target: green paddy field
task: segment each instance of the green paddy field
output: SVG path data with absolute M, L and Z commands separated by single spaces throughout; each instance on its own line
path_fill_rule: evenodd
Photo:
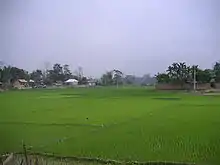
M 220 164 L 220 96 L 205 96 L 179 92 L 156 91 L 151 89 L 143 88 L 78 88 L 74 89 L 53 89 L 16 91 L 0 92 L 0 153 L 13 152 L 17 152 L 22 151 L 22 140 L 32 152 L 48 153 L 52 153 L 63 156 L 93 157 L 126 161 L 155 161 L 194 162 L 200 165 L 216 165 Z

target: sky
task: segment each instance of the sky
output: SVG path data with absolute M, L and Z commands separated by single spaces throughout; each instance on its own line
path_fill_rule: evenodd
M 69 64 L 72 70 L 82 66 L 85 75 L 92 76 L 99 76 L 109 70 L 114 69 L 118 69 L 127 74 L 143 75 L 149 73 L 153 75 L 159 72 L 163 72 L 172 62 L 185 62 L 191 65 L 196 64 L 203 68 L 211 68 L 215 61 L 220 60 L 220 0 L 0 0 L 0 59 L 6 63 L 15 66 L 31 71 L 37 68 L 44 69 L 50 67 L 53 63 Z

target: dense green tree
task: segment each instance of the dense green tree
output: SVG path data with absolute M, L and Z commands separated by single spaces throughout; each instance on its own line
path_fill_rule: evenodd
M 213 68 L 213 71 L 215 75 L 215 81 L 219 83 L 220 81 L 220 62 L 216 62 Z
M 10 84 L 11 82 L 12 77 L 11 70 L 12 67 L 10 66 L 4 66 L 1 70 L 1 80 L 3 83 L 7 83 Z
M 184 62 L 182 63 L 174 63 L 170 66 L 168 67 L 167 72 L 167 73 L 169 77 L 171 82 L 176 83 L 182 84 L 182 85 L 188 81 L 190 76 L 190 67 L 186 65 L 186 63 Z
M 116 86 L 117 84 L 117 88 L 119 84 L 120 86 L 123 82 L 123 78 L 122 80 L 123 77 L 123 74 L 120 70 L 114 69 L 112 72 L 113 78 L 113 82 Z
M 34 80 L 36 82 L 34 83 L 38 83 L 42 82 L 43 78 L 43 74 L 41 70 L 38 69 L 34 71 L 30 74 L 30 79 Z
M 28 72 L 23 69 L 22 69 L 15 67 L 8 66 L 4 66 L 0 68 L 0 80 L 6 88 L 7 87 L 11 87 L 11 84 L 17 80 L 20 79 L 24 79 L 28 80 L 29 79 L 29 75 Z
M 43 77 L 45 83 L 49 85 L 50 84 L 52 84 L 56 82 L 61 82 L 59 81 L 63 82 L 71 78 L 74 78 L 78 80 L 78 77 L 77 77 L 73 75 L 72 74 L 70 68 L 69 70 L 69 65 L 66 64 L 62 66 L 62 65 L 57 63 L 53 65 L 53 69 L 49 70 L 47 70 Z
M 57 63 L 53 65 L 53 69 L 52 70 L 48 70 L 47 73 L 47 82 L 53 83 L 61 81 L 64 81 L 65 75 L 64 77 L 63 68 L 64 67 L 60 66 L 62 65 Z
M 182 62 L 184 63 L 174 63 L 170 66 L 168 68 L 166 73 L 158 74 L 156 76 L 158 82 L 161 83 L 174 83 L 183 85 L 187 83 L 193 83 L 194 81 L 194 71 L 196 76 L 196 81 L 199 83 L 209 83 L 213 77 L 213 72 L 211 69 L 207 69 L 203 70 L 199 68 L 199 67 L 195 65 L 191 66 L 187 66 L 186 63 Z M 217 70 L 218 70 L 217 66 L 216 69 Z M 218 71 L 214 72 L 217 73 L 217 72 Z
M 69 68 L 69 65 L 65 64 L 64 66 L 63 64 L 63 69 L 64 79 L 65 81 L 73 77 L 71 72 Z
M 105 86 L 109 85 L 113 85 L 113 75 L 111 71 L 107 72 L 106 73 L 102 75 L 101 80 L 102 85 L 106 85 Z
M 159 73 L 155 76 L 156 78 L 158 83 L 170 83 L 171 81 L 171 80 L 168 74 L 164 73 Z
M 79 81 L 78 83 L 81 85 L 84 85 L 88 83 L 87 77 L 85 77 L 83 76 Z
M 210 82 L 212 78 L 212 73 L 210 69 L 204 69 L 206 70 L 198 69 L 196 73 L 196 79 L 198 83 L 210 83 Z
M 53 73 L 52 75 L 53 79 L 55 82 L 62 81 L 64 80 L 63 70 L 63 66 L 62 68 L 61 64 L 56 63 L 55 65 L 54 63 L 53 70 L 52 74 Z

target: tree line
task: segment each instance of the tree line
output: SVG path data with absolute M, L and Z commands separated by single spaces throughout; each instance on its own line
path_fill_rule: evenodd
M 78 67 L 76 71 L 73 74 L 70 69 L 70 68 L 68 64 L 62 65 L 57 63 L 53 65 L 52 69 L 43 70 L 37 69 L 29 73 L 29 72 L 23 69 L 17 67 L 7 66 L 5 65 L 0 67 L 0 82 L 1 82 L 6 85 L 10 85 L 12 84 L 19 79 L 32 80 L 37 84 L 38 84 L 42 83 L 47 85 L 51 85 L 58 82 L 63 82 L 69 79 L 74 79 L 78 80 L 79 84 L 85 84 L 88 82 L 88 78 L 83 75 L 83 71 L 82 67 Z M 118 85 L 122 84 L 123 80 L 122 82 L 123 73 L 119 70 L 114 69 L 114 70 L 106 72 L 108 73 L 103 74 L 100 80 L 95 80 L 97 84 L 102 85 Z
M 41 83 L 43 83 L 47 85 L 51 85 L 54 83 L 58 82 L 62 82 L 69 79 L 73 78 L 78 80 L 80 84 L 84 84 L 87 78 L 83 76 L 82 69 L 81 67 L 78 68 L 75 74 L 72 73 L 68 65 L 67 64 L 63 65 L 57 63 L 53 65 L 52 69 L 43 70 L 37 69 L 29 73 L 29 72 L 23 69 L 17 67 L 4 65 L 0 67 L 0 82 L 1 82 L 6 85 L 10 85 L 12 84 L 19 79 L 32 80 L 34 80 L 36 84 Z
M 37 69 L 31 72 L 29 72 L 23 69 L 17 67 L 5 65 L 0 64 L 0 82 L 1 82 L 6 86 L 10 86 L 16 81 L 19 79 L 24 79 L 28 81 L 30 80 L 34 80 L 35 84 L 40 84 L 42 83 L 46 85 L 51 85 L 58 82 L 63 82 L 69 79 L 74 79 L 78 80 L 79 84 L 86 84 L 88 81 L 90 79 L 83 75 L 83 69 L 82 67 L 78 67 L 76 71 L 72 72 L 68 64 L 62 65 L 58 63 L 57 63 L 53 65 L 51 69 L 44 69 L 46 70 Z M 131 84 L 142 85 L 155 82 L 155 78 L 150 76 L 151 75 L 144 75 L 143 77 L 139 77 L 132 75 L 126 75 L 121 71 L 117 69 L 113 69 L 109 71 L 108 71 L 102 75 L 100 79 L 93 79 L 97 85 L 108 86 L 119 86 L 123 84 Z
M 134 84 L 136 83 L 140 85 L 153 84 L 157 81 L 159 83 L 169 83 L 180 84 L 184 85 L 186 83 L 193 83 L 194 79 L 194 74 L 197 83 L 206 83 L 215 82 L 220 83 L 220 62 L 216 62 L 212 69 L 202 69 L 198 67 L 200 66 L 194 65 L 190 66 L 183 62 L 178 63 L 174 63 L 168 67 L 164 73 L 159 73 L 153 77 L 146 75 L 141 78 L 139 78 L 133 75 L 126 75 L 121 71 L 117 69 L 114 69 L 103 74 L 100 79 L 95 80 L 98 85 L 108 86 L 113 85 L 118 86 L 124 84 Z M 15 82 L 16 80 L 21 79 L 29 80 L 31 79 L 35 81 L 35 83 L 43 83 L 47 85 L 51 85 L 57 82 L 63 82 L 69 79 L 75 79 L 79 81 L 79 84 L 85 84 L 88 82 L 88 78 L 83 75 L 83 71 L 82 67 L 77 68 L 76 72 L 72 73 L 68 64 L 62 65 L 57 63 L 53 65 L 52 69 L 43 70 L 37 69 L 29 73 L 29 72 L 23 69 L 17 67 L 4 65 L 0 65 L 0 81 L 4 84 L 9 86 Z
M 168 83 L 181 84 L 183 85 L 187 83 L 193 83 L 195 79 L 197 83 L 213 83 L 215 82 L 220 83 L 220 62 L 216 62 L 213 67 L 214 68 L 208 69 L 202 69 L 197 65 L 191 65 L 193 66 L 188 65 L 184 62 L 179 62 L 181 63 L 174 63 L 168 67 L 165 73 L 158 73 L 156 76 L 157 82 L 160 83 Z

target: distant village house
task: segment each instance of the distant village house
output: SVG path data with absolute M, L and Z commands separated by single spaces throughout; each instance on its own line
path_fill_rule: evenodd
M 74 86 L 78 85 L 78 80 L 74 79 L 67 79 L 69 80 L 65 81 L 65 84 L 69 86 Z
M 13 87 L 17 89 L 24 89 L 28 87 L 33 87 L 35 85 L 35 81 L 31 79 L 28 81 L 24 79 L 19 79 L 13 83 Z
M 19 79 L 13 83 L 13 87 L 17 89 L 24 89 L 29 86 L 28 81 L 27 81 L 24 79 Z

